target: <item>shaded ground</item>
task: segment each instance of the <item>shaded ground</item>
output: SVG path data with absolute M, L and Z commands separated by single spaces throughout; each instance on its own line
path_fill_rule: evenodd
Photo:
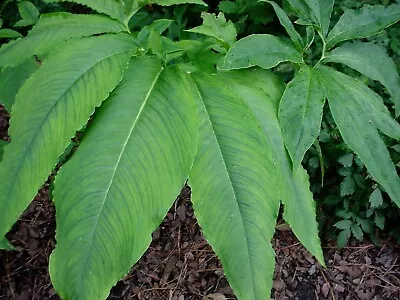
M 193 214 L 190 201 L 190 189 L 184 188 L 160 227 L 153 235 L 153 241 L 149 249 L 127 276 L 120 281 L 112 290 L 109 299 L 136 299 L 175 300 L 196 299 L 213 300 L 236 299 L 231 291 L 223 274 L 223 270 L 214 253 L 203 237 Z M 319 299 L 359 299 L 363 300 L 400 299 L 400 247 L 389 239 L 379 247 L 366 243 L 353 244 L 339 251 L 332 245 L 324 249 L 328 269 L 322 269 L 300 244 L 290 231 L 278 231 L 274 239 L 274 246 L 276 253 L 276 264 L 273 295 L 274 299 L 296 299 L 300 300 Z M 49 256 L 55 245 L 54 234 L 55 227 L 54 208 L 49 198 L 46 184 L 7 236 L 19 251 L 8 252 L 0 250 L 0 299 L 14 299 L 18 300 L 33 299 L 59 299 L 51 285 L 47 269 Z M 0 139 L 6 139 L 8 118 L 0 105 Z

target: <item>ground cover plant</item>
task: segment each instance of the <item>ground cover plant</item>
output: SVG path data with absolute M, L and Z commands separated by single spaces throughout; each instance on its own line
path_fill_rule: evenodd
M 263 1 L 259 4 L 273 9 L 291 40 L 267 34 L 254 34 L 238 40 L 235 25 L 222 14 L 202 14 L 203 24 L 180 33 L 169 31 L 174 20 L 159 19 L 134 31 L 130 21 L 144 6 L 155 5 L 165 6 L 190 4 L 206 10 L 206 3 L 199 0 L 111 1 L 78 0 L 100 14 L 75 14 L 60 12 L 41 15 L 31 13 L 22 18 L 22 25 L 34 25 L 26 37 L 11 41 L 0 48 L 1 84 L 1 101 L 11 113 L 10 143 L 5 146 L 0 168 L 0 234 L 3 238 L 54 168 L 63 164 L 57 173 L 54 185 L 54 199 L 57 215 L 57 245 L 50 259 L 50 274 L 56 290 L 63 299 L 105 299 L 113 285 L 124 276 L 145 251 L 151 240 L 151 233 L 156 229 L 187 179 L 192 189 L 192 199 L 197 219 L 207 239 L 223 264 L 227 278 L 239 299 L 269 299 L 274 263 L 274 254 L 270 243 L 281 203 L 285 206 L 283 217 L 306 248 L 324 265 L 318 234 L 314 201 L 307 173 L 301 164 L 305 154 L 319 136 L 325 103 L 327 98 L 332 117 L 343 139 L 377 183 L 372 202 L 378 204 L 381 191 L 387 193 L 394 203 L 400 206 L 400 180 L 381 134 L 399 140 L 400 128 L 379 96 L 360 81 L 337 70 L 335 63 L 345 65 L 381 83 L 390 95 L 397 115 L 400 111 L 399 78 L 394 64 L 383 48 L 370 42 L 349 40 L 372 36 L 400 19 L 400 5 L 363 7 L 345 12 L 335 24 L 329 25 L 334 1 L 288 0 L 288 7 L 298 18 L 296 27 L 278 3 Z M 335 226 L 343 230 L 343 240 L 351 234 L 359 238 L 362 222 L 351 216 Z M 295 75 L 287 85 L 269 70 L 284 62 Z M 321 44 L 321 56 L 315 59 L 306 54 L 314 42 Z M 354 156 L 341 159 L 342 165 L 351 167 Z M 78 147 L 71 140 L 78 132 L 83 135 Z M 12 248 L 4 237 L 1 241 L 1 249 Z M 228 1 L 222 1 L 226 10 Z

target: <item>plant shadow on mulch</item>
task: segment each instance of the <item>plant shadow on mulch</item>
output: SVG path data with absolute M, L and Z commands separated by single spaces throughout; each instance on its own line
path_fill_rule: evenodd
M 108 299 L 130 299 L 179 300 L 192 299 L 207 300 L 236 299 L 225 278 L 221 264 L 203 236 L 194 216 L 190 199 L 190 189 L 185 186 L 160 226 L 153 234 L 153 241 L 144 255 L 125 277 L 113 288 Z M 275 270 L 272 295 L 273 299 L 296 299 L 300 300 L 319 299 L 354 299 L 367 300 L 400 299 L 400 246 L 389 239 L 379 247 L 367 242 L 352 242 L 349 247 L 339 250 L 329 243 L 324 249 L 327 268 L 323 269 L 298 241 L 291 231 L 278 231 L 273 240 L 277 261 Z M 18 251 L 0 251 L 0 300 L 7 299 L 23 300 L 38 299 L 60 299 L 51 284 L 48 272 L 48 260 L 52 250 L 55 246 L 55 209 L 50 199 L 47 182 L 7 236 Z M 0 105 L 0 139 L 7 140 L 8 115 Z

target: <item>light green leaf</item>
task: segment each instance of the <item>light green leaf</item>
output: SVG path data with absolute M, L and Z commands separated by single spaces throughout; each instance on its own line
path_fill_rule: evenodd
M 173 22 L 173 20 L 163 19 L 158 19 L 160 20 L 156 20 L 151 24 L 143 27 L 139 33 L 137 37 L 137 41 L 140 43 L 145 43 L 145 42 L 149 35 L 151 31 L 154 31 L 160 35 L 166 30 L 168 29 Z
M 323 62 L 333 62 L 345 64 L 370 78 L 379 81 L 386 88 L 394 100 L 396 111 L 396 116 L 400 116 L 400 78 L 393 60 L 389 57 L 384 47 L 373 43 L 363 43 L 359 42 L 357 43 L 346 43 L 327 54 L 327 55 Z
M 372 208 L 376 208 L 381 206 L 383 204 L 383 200 L 381 192 L 382 191 L 378 188 L 376 188 L 371 194 L 369 198 L 369 201 Z
M 357 240 L 362 241 L 363 239 L 363 233 L 359 225 L 355 223 L 353 223 L 351 227 L 351 231 L 354 236 Z
M 298 50 L 302 50 L 304 47 L 304 43 L 302 38 L 298 32 L 296 30 L 293 25 L 293 24 L 289 18 L 286 13 L 279 5 L 272 1 L 262 0 L 259 1 L 266 2 L 270 4 L 271 4 L 281 24 L 286 30 L 291 39 Z
M 18 7 L 21 18 L 25 21 L 26 25 L 32 25 L 36 23 L 39 17 L 39 12 L 35 5 L 29 1 L 22 1 L 18 3 Z
M 384 105 L 379 97 L 359 82 L 352 78 L 339 72 L 326 67 L 319 67 L 322 79 L 324 83 L 332 114 L 344 140 L 349 147 L 356 153 L 366 166 L 368 170 L 375 179 L 385 190 L 396 204 L 400 207 L 400 179 L 397 173 L 388 151 L 377 130 L 377 128 L 386 134 L 394 137 L 400 135 L 399 124 L 391 118 L 389 114 L 384 111 Z
M 331 15 L 333 8 L 334 4 L 334 0 L 304 0 L 310 9 L 313 16 L 317 21 L 320 28 L 325 37 L 328 33 L 330 22 Z
M 309 188 L 309 182 L 307 173 L 300 165 L 297 172 L 293 173 L 290 159 L 285 148 L 277 114 L 279 103 L 284 87 L 281 81 L 270 72 L 256 68 L 254 69 L 242 70 L 227 72 L 223 72 L 216 75 L 224 84 L 229 84 L 229 88 L 237 94 L 246 102 L 261 124 L 268 147 L 268 152 L 271 152 L 274 161 L 280 198 L 285 207 L 284 212 L 284 218 L 290 225 L 297 237 L 310 252 L 324 265 L 324 260 L 318 234 L 318 225 L 316 221 L 315 202 Z M 308 217 L 298 218 L 299 214 Z
M 77 151 L 72 158 L 61 170 L 55 181 L 55 202 L 57 214 L 57 246 L 51 257 L 50 270 L 53 284 L 62 298 L 69 299 L 105 299 L 113 285 L 125 275 L 147 249 L 151 241 L 151 234 L 161 222 L 186 180 L 195 155 L 198 129 L 196 108 L 186 77 L 174 67 L 163 71 L 159 61 L 153 57 L 133 58 L 120 84 L 100 108 L 95 117 Z M 98 176 L 92 177 L 94 171 Z
M 345 11 L 331 31 L 329 33 L 327 39 L 327 48 L 328 50 L 338 43 L 344 41 L 357 38 L 361 38 L 370 36 L 380 32 L 385 28 L 397 22 L 400 18 L 400 4 L 392 4 L 392 5 L 385 7 L 381 5 L 369 6 L 371 5 L 364 5 L 361 9 Z
M 100 13 L 106 14 L 116 20 L 123 22 L 125 21 L 124 7 L 121 1 L 117 0 L 43 0 L 48 3 L 55 2 L 72 2 L 87 6 Z
M 265 69 L 269 69 L 285 61 L 290 61 L 296 63 L 302 63 L 302 54 L 296 50 L 296 49 L 292 44 L 287 42 L 280 38 L 267 34 L 254 34 L 237 41 L 228 52 L 224 59 L 224 62 L 221 68 L 226 70 L 248 68 L 254 66 L 258 66 Z
M 237 34 L 236 29 L 234 25 L 231 21 L 226 21 L 225 17 L 223 13 L 219 13 L 217 17 L 215 14 L 206 13 L 202 13 L 203 23 L 202 25 L 185 31 L 197 33 L 212 37 L 216 39 L 220 42 L 227 48 L 231 47 L 235 43 Z
M 57 162 L 59 157 L 70 142 L 70 138 L 74 136 L 76 131 L 84 125 L 96 106 L 99 106 L 121 79 L 122 73 L 135 49 L 131 36 L 123 34 L 117 35 L 106 35 L 71 41 L 63 46 L 58 52 L 54 54 L 23 84 L 16 97 L 16 101 L 12 110 L 12 117 L 9 132 L 12 142 L 5 147 L 3 159 L 0 165 L 0 199 L 0 211 L 7 211 L 0 220 L 0 236 L 4 235 L 17 219 L 20 214 L 28 205 Z M 32 111 L 36 112 L 32 118 Z
M 334 225 L 336 228 L 345 230 L 346 229 L 350 229 L 353 223 L 351 220 L 341 220 L 334 224 Z
M 377 129 L 378 129 L 386 135 L 395 139 L 400 140 L 400 124 L 394 120 L 379 95 L 374 92 L 361 82 L 354 78 L 329 68 L 324 67 L 324 70 L 336 78 L 334 82 L 339 82 L 340 86 L 343 86 L 345 93 L 351 94 L 352 102 L 356 102 L 360 109 L 364 114 L 364 119 L 370 123 L 375 125 Z M 331 83 L 330 87 L 334 86 Z
M 245 102 L 215 77 L 197 74 L 193 76 L 196 85 L 193 89 L 198 95 L 199 124 L 200 128 L 198 150 L 190 175 L 190 184 L 192 188 L 192 199 L 197 219 L 206 237 L 221 261 L 230 284 L 239 299 L 263 299 L 270 294 L 274 267 L 274 253 L 270 242 L 273 235 L 279 207 L 279 201 L 271 153 L 268 153 L 265 139 L 259 123 Z
M 4 29 L 0 29 L 0 38 L 15 38 L 22 37 L 22 35 L 18 32 L 14 30 L 6 28 Z M 0 50 L 1 52 L 1 47 Z
M 8 111 L 11 112 L 11 108 L 15 100 L 15 97 L 19 89 L 26 80 L 40 67 L 34 58 L 30 58 L 18 66 L 14 68 L 6 68 L 0 72 L 0 103 L 3 104 Z
M 75 15 L 67 13 L 54 13 L 46 15 L 42 15 L 37 23 L 25 38 L 16 40 L 3 45 L 0 49 L 0 67 L 15 67 L 27 59 L 37 54 L 41 59 L 43 55 L 47 54 L 56 47 L 62 48 L 62 42 L 66 41 L 70 39 L 104 33 L 116 33 L 124 31 L 124 26 L 120 23 L 103 16 L 95 15 Z
M 325 98 L 323 87 L 318 78 L 319 74 L 309 67 L 305 65 L 287 86 L 280 103 L 279 110 L 279 119 L 285 144 L 293 163 L 293 168 L 295 171 L 299 167 L 306 152 L 311 146 L 319 135 Z

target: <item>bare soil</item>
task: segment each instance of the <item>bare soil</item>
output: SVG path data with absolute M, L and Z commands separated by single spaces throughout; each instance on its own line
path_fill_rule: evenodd
M 327 269 L 322 268 L 290 231 L 277 231 L 273 243 L 276 253 L 276 264 L 272 295 L 274 299 L 296 299 L 300 300 L 321 299 L 354 299 L 367 300 L 400 299 L 400 247 L 390 237 L 379 246 L 366 242 L 351 242 L 349 247 L 338 250 L 332 242 L 327 242 L 324 248 Z M 130 272 L 112 290 L 108 299 L 126 299 L 183 300 L 187 299 L 212 300 L 236 299 L 226 280 L 221 264 L 202 234 L 193 212 L 190 200 L 190 189 L 185 186 L 160 226 L 153 234 L 153 241 L 148 250 Z M 49 197 L 48 184 L 45 184 L 36 197 L 7 236 L 18 251 L 0 251 L 0 299 L 30 300 L 37 299 L 60 299 L 52 287 L 48 273 L 49 256 L 56 243 L 54 238 L 56 225 L 54 207 Z M 7 140 L 8 116 L 5 110 L 0 105 L 0 139 Z

